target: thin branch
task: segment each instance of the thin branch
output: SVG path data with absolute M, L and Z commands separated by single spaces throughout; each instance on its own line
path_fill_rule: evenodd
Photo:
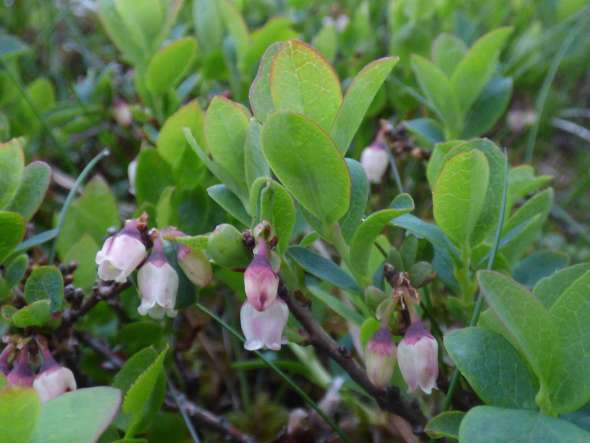
M 217 432 L 226 436 L 237 443 L 255 443 L 256 441 L 250 436 L 242 432 L 223 417 L 215 414 L 199 406 L 193 402 L 187 399 L 183 393 L 176 392 L 176 398 L 169 393 L 166 399 L 166 406 L 171 409 L 178 410 L 182 409 L 190 417 Z M 105 343 L 93 337 L 87 333 L 76 333 L 77 338 L 96 352 L 106 358 L 111 365 L 116 369 L 120 369 L 124 363 L 124 359 L 111 350 Z
M 375 386 L 369 379 L 364 369 L 352 358 L 350 354 L 337 343 L 321 326 L 312 316 L 308 305 L 304 305 L 294 299 L 283 285 L 279 291 L 281 298 L 286 302 L 290 311 L 303 327 L 308 334 L 310 343 L 318 350 L 326 354 L 336 362 L 349 374 L 352 379 L 374 398 L 382 409 L 400 416 L 410 422 L 416 433 L 422 433 L 425 420 L 417 404 L 413 402 L 411 403 L 402 398 L 399 389 L 392 387 L 381 389 Z

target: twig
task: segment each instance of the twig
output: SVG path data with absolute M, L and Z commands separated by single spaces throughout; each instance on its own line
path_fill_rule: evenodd
M 281 297 L 287 304 L 290 311 L 303 327 L 308 334 L 310 343 L 317 349 L 326 354 L 336 362 L 349 374 L 352 379 L 374 398 L 382 409 L 400 416 L 412 424 L 415 433 L 422 433 L 425 420 L 416 403 L 410 403 L 402 398 L 399 389 L 392 387 L 385 389 L 378 388 L 370 381 L 365 371 L 319 324 L 312 316 L 308 306 L 300 303 L 291 296 L 283 285 L 278 292 Z
M 131 286 L 131 282 L 119 283 L 111 283 L 100 281 L 95 286 L 91 294 L 78 309 L 71 309 L 65 312 L 63 318 L 60 328 L 63 331 L 75 323 L 81 317 L 85 315 L 92 309 L 102 300 L 107 300 L 117 295 Z
M 181 406 L 187 415 L 199 422 L 239 443 L 255 443 L 256 441 L 250 436 L 242 432 L 231 424 L 223 417 L 217 415 L 199 406 L 186 398 L 184 394 L 177 392 L 176 395 L 179 405 L 178 406 L 173 396 L 169 394 L 166 399 L 166 406 L 173 410 L 180 410 Z M 109 348 L 106 344 L 86 333 L 76 333 L 77 338 L 96 352 L 106 358 L 115 369 L 120 369 L 124 363 L 124 359 L 119 356 Z

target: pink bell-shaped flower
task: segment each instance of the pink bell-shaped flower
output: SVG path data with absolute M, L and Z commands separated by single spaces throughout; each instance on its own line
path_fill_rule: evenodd
M 363 149 L 361 156 L 361 164 L 370 183 L 380 183 L 387 168 L 389 163 L 389 153 L 379 144 L 375 143 Z
M 264 240 L 259 240 L 256 253 L 253 259 L 246 269 L 244 275 L 245 292 L 248 300 L 252 307 L 259 311 L 265 311 L 273 302 L 277 297 L 279 278 L 273 269 L 269 260 L 269 253 L 266 244 Z
M 389 386 L 395 369 L 396 348 L 390 332 L 387 328 L 381 327 L 367 343 L 365 354 L 365 362 L 368 378 L 374 385 L 380 388 L 385 388 Z
M 128 220 L 125 224 L 124 228 L 118 233 L 108 238 L 105 242 L 101 250 L 96 254 L 96 263 L 98 266 L 98 277 L 104 281 L 114 281 L 118 283 L 122 283 L 126 281 L 128 277 L 141 263 L 145 258 L 147 254 L 145 245 L 141 240 L 141 234 L 138 228 L 139 222 L 136 220 Z
M 418 387 L 427 394 L 430 394 L 433 388 L 436 388 L 436 382 L 438 375 L 438 345 L 435 339 L 420 321 L 415 321 L 408 329 L 404 337 L 398 347 L 398 362 L 402 375 L 408 386 L 410 392 L 415 391 Z
M 212 281 L 213 274 L 211 265 L 206 255 L 201 251 L 197 249 L 192 249 L 187 246 L 181 245 L 178 247 L 177 258 L 178 264 L 189 280 L 194 284 L 201 287 L 207 286 Z
M 162 319 L 166 314 L 170 317 L 175 317 L 177 313 L 175 309 L 177 295 L 179 284 L 179 278 L 175 269 L 170 265 L 165 256 L 161 239 L 157 238 L 154 242 L 152 251 L 147 261 L 140 269 L 138 273 L 138 284 L 141 297 L 141 303 L 138 309 L 139 315 L 148 315 L 155 319 Z
M 39 374 L 34 378 L 33 387 L 37 393 L 42 403 L 44 403 L 70 391 L 76 390 L 77 386 L 75 378 L 71 370 L 66 367 L 60 366 L 55 360 L 45 345 L 42 345 L 42 353 L 44 361 Z
M 289 314 L 289 310 L 285 302 L 280 299 L 276 299 L 273 303 L 268 306 L 264 311 L 260 311 L 254 308 L 248 300 L 243 303 L 240 313 L 240 319 L 242 330 L 246 339 L 244 346 L 245 349 L 251 351 L 266 348 L 276 351 L 280 350 L 283 340 L 282 335 L 288 319 Z
M 12 370 L 8 374 L 6 378 L 10 384 L 19 386 L 28 387 L 32 386 L 34 378 L 34 374 L 29 365 L 29 358 L 28 345 L 25 345 L 20 351 L 13 364 Z

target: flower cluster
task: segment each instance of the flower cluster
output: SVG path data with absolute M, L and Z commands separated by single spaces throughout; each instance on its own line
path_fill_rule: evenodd
M 178 313 L 175 308 L 180 279 L 177 271 L 164 252 L 164 236 L 171 238 L 183 236 L 183 233 L 173 228 L 169 228 L 161 232 L 153 230 L 147 235 L 147 218 L 144 214 L 140 219 L 126 221 L 124 228 L 116 234 L 108 238 L 96 256 L 99 279 L 106 281 L 125 282 L 134 271 L 139 268 L 137 280 L 141 301 L 138 309 L 139 315 L 148 315 L 155 319 L 161 319 L 166 316 L 173 317 Z M 179 245 L 176 251 L 176 260 L 179 266 L 190 281 L 199 286 L 205 286 L 210 283 L 212 276 L 211 264 L 203 252 L 194 250 L 187 246 Z M 151 251 L 146 247 L 151 243 Z
M 266 348 L 273 350 L 280 350 L 283 339 L 282 335 L 288 319 L 289 311 L 285 302 L 277 297 L 279 282 L 279 277 L 270 262 L 268 246 L 266 240 L 259 238 L 254 257 L 244 273 L 244 285 L 247 298 L 240 311 L 240 318 L 242 329 L 246 339 L 244 347 L 248 350 L 255 350 Z
M 0 354 L 0 371 L 5 374 L 8 382 L 13 385 L 33 388 L 43 403 L 53 399 L 69 391 L 76 390 L 77 386 L 75 378 L 71 370 L 66 367 L 60 365 L 56 362 L 48 348 L 45 340 L 41 338 L 36 339 L 39 346 L 41 363 L 35 365 L 31 357 L 28 343 L 24 344 L 20 350 L 10 342 Z

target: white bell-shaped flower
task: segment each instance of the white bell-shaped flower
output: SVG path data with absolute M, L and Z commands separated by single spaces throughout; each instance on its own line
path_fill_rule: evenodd
M 177 313 L 175 309 L 177 295 L 179 284 L 179 278 L 177 272 L 167 261 L 163 251 L 162 241 L 159 238 L 154 241 L 154 245 L 151 253 L 147 261 L 140 269 L 138 273 L 138 283 L 141 301 L 138 311 L 140 315 L 148 315 L 155 319 L 162 319 L 166 314 L 170 317 L 175 317 Z
M 415 391 L 418 387 L 427 394 L 430 394 L 433 388 L 436 388 L 436 382 L 438 375 L 438 346 L 437 342 L 427 329 L 426 330 L 421 322 L 417 321 L 410 326 L 398 347 L 398 362 L 403 377 L 409 388 L 409 391 Z
M 395 369 L 396 348 L 390 332 L 383 327 L 378 330 L 368 342 L 365 352 L 365 362 L 368 378 L 374 385 L 380 388 L 385 388 L 389 386 Z
M 98 277 L 104 281 L 114 281 L 118 283 L 122 283 L 126 281 L 128 277 L 141 263 L 145 258 L 147 254 L 145 246 L 141 240 L 141 234 L 138 228 L 138 220 L 129 220 L 125 223 L 125 227 L 118 233 L 108 238 L 105 242 L 101 250 L 96 254 L 96 263 L 98 266 Z
M 55 366 L 44 371 L 37 375 L 33 383 L 33 387 L 39 396 L 42 403 L 44 403 L 57 397 L 67 392 L 72 391 L 77 389 L 75 378 L 71 370 L 66 367 L 60 366 Z
M 361 156 L 361 165 L 370 183 L 380 183 L 387 168 L 389 163 L 389 154 L 380 144 L 373 144 L 363 149 Z
M 280 299 L 276 299 L 273 303 L 268 306 L 264 311 L 260 311 L 253 307 L 251 303 L 247 300 L 242 306 L 240 313 L 240 319 L 242 330 L 246 339 L 244 348 L 251 351 L 266 348 L 276 351 L 280 350 L 283 340 L 282 334 L 287 322 L 289 315 L 289 310 L 285 302 Z

